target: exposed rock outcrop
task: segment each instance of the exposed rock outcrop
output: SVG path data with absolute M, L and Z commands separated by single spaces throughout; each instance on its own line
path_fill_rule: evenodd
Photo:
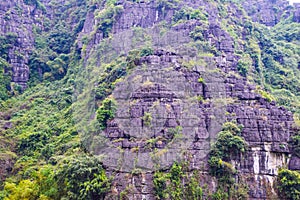
M 234 40 L 229 33 L 223 30 L 218 20 L 218 15 L 209 13 L 217 13 L 216 8 L 208 4 L 205 9 L 209 16 L 207 29 L 202 32 L 205 41 L 209 41 L 209 45 L 216 48 L 222 55 L 211 57 L 197 56 L 197 52 L 190 51 L 184 44 L 191 42 L 190 33 L 197 26 L 204 26 L 200 21 L 192 20 L 177 24 L 162 34 L 158 26 L 161 21 L 171 22 L 174 11 L 170 9 L 163 15 L 157 11 L 154 2 L 142 2 L 137 4 L 133 3 L 123 3 L 124 10 L 112 28 L 113 37 L 110 41 L 111 48 L 118 52 L 129 52 L 131 44 L 137 46 L 144 45 L 132 40 L 135 34 L 131 27 L 141 27 L 145 28 L 144 34 L 150 37 L 155 50 L 154 55 L 141 58 L 137 67 L 121 82 L 117 83 L 112 95 L 117 102 L 118 108 L 115 118 L 109 122 L 107 129 L 101 133 L 101 137 L 106 138 L 106 145 L 93 147 L 94 153 L 106 155 L 103 162 L 109 172 L 115 172 L 114 191 L 118 193 L 127 190 L 129 199 L 154 199 L 152 180 L 153 173 L 157 167 L 166 170 L 171 166 L 173 162 L 189 159 L 191 170 L 200 170 L 204 180 L 212 180 L 209 187 L 212 191 L 216 189 L 216 180 L 208 176 L 208 170 L 207 161 L 212 142 L 214 141 L 224 122 L 232 120 L 243 126 L 242 135 L 248 143 L 248 151 L 241 157 L 232 163 L 249 186 L 249 194 L 251 199 L 260 199 L 273 198 L 276 194 L 274 186 L 279 167 L 290 165 L 291 169 L 297 169 L 298 157 L 290 160 L 291 154 L 288 142 L 293 132 L 293 114 L 283 107 L 278 107 L 274 101 L 270 102 L 260 95 L 255 85 L 250 83 L 238 74 L 237 65 L 239 57 L 234 54 L 236 49 Z M 288 1 L 281 1 L 275 4 L 272 0 L 262 2 L 244 2 L 244 7 L 256 21 L 271 27 L 278 23 L 283 12 L 288 9 Z M 93 50 L 93 46 L 102 42 L 104 38 L 99 29 L 86 51 L 86 60 Z M 92 25 L 95 21 L 91 13 L 89 18 L 86 22 L 84 30 L 92 30 Z M 230 11 L 236 15 L 242 16 L 233 5 Z M 197 7 L 203 5 L 203 1 L 198 1 L 193 6 Z M 165 51 L 163 47 L 175 49 L 173 52 Z M 192 60 L 196 63 L 192 67 L 186 64 Z M 257 9 L 251 15 L 250 9 Z
M 17 36 L 17 43 L 13 47 L 9 49 L 8 57 L 7 62 L 11 65 L 12 71 L 12 81 L 20 85 L 25 89 L 27 86 L 27 82 L 29 79 L 29 68 L 28 64 L 29 60 L 29 54 L 34 48 L 34 42 L 33 25 L 37 23 L 36 19 L 41 18 L 41 11 L 34 8 L 34 6 L 29 6 L 24 4 L 23 1 L 15 2 L 17 1 L 0 1 L 0 35 L 6 35 L 11 32 Z
M 12 73 L 12 82 L 13 82 L 21 86 L 23 90 L 27 88 L 27 83 L 30 77 L 30 66 L 30 57 L 31 55 L 37 47 L 37 37 L 44 33 L 48 33 L 63 19 L 62 16 L 64 16 L 64 23 L 67 23 L 69 27 L 70 37 L 76 28 L 81 19 L 76 18 L 80 18 L 81 14 L 72 15 L 68 15 L 65 13 L 72 14 L 68 9 L 76 8 L 82 6 L 83 3 L 72 3 L 67 6 L 68 2 L 62 1 L 58 1 L 54 2 L 49 0 L 44 0 L 33 2 L 29 1 L 27 4 L 22 0 L 16 1 L 0 1 L 0 35 L 5 36 L 11 34 L 16 36 L 16 43 L 12 45 L 9 49 L 6 61 L 9 63 Z M 34 66 L 39 74 L 41 79 L 44 72 L 40 66 Z M 84 8 L 81 12 L 84 13 Z M 49 40 L 44 42 L 50 42 Z M 81 30 L 79 26 L 79 31 Z
M 222 63 L 223 59 L 216 58 L 214 67 L 209 70 L 197 65 L 192 69 L 187 69 L 180 64 L 180 56 L 165 52 L 143 58 L 141 64 L 124 81 L 119 83 L 112 94 L 118 103 L 118 111 L 114 120 L 110 122 L 103 136 L 109 139 L 109 147 L 99 150 L 98 153 L 105 152 L 107 159 L 103 163 L 110 170 L 119 170 L 120 174 L 116 178 L 116 187 L 119 192 L 125 190 L 131 183 L 133 188 L 130 194 L 132 199 L 138 199 L 144 197 L 148 199 L 153 199 L 153 191 L 149 190 L 152 186 L 152 182 L 146 181 L 141 184 L 135 184 L 146 179 L 150 180 L 156 163 L 164 170 L 171 166 L 173 162 L 185 159 L 187 155 L 191 155 L 190 161 L 191 169 L 198 169 L 204 172 L 208 170 L 206 165 L 211 142 L 213 142 L 222 125 L 226 121 L 234 120 L 244 127 L 242 134 L 249 146 L 247 153 L 235 164 L 242 177 L 248 177 L 247 182 L 250 187 L 249 195 L 254 199 L 263 199 L 271 196 L 269 188 L 273 188 L 277 173 L 278 167 L 288 165 L 290 153 L 288 146 L 289 137 L 293 131 L 292 127 L 293 121 L 292 113 L 281 107 L 277 107 L 274 102 L 269 102 L 255 92 L 256 86 L 247 83 L 246 79 L 233 74 L 228 76 L 224 71 L 228 68 L 233 68 L 235 61 Z M 127 174 L 135 170 L 141 170 L 141 176 Z M 204 78 L 205 84 L 198 81 L 200 77 Z M 176 138 L 176 134 L 180 134 L 181 138 Z
M 37 27 L 43 29 L 43 21 L 42 19 L 46 17 L 51 20 L 60 15 L 54 10 L 58 10 L 62 13 L 66 10 L 60 10 L 55 6 L 51 5 L 51 1 L 44 0 L 40 2 L 44 4 L 44 8 L 39 8 L 35 5 L 27 5 L 22 1 L 5 1 L 0 3 L 0 14 L 1 18 L 0 25 L 0 34 L 5 35 L 8 33 L 15 33 L 17 36 L 17 44 L 12 47 L 9 51 L 8 60 L 12 68 L 12 81 L 20 85 L 24 90 L 27 86 L 30 74 L 29 65 L 29 58 L 30 54 L 35 47 L 35 35 L 33 29 Z M 118 4 L 123 6 L 126 11 L 114 24 L 112 33 L 117 33 L 131 28 L 132 27 L 142 27 L 144 28 L 151 27 L 155 24 L 165 20 L 169 23 L 176 9 L 165 9 L 164 12 L 157 9 L 158 4 L 154 1 L 141 1 L 139 4 L 126 1 L 119 1 Z M 295 4 L 296 9 L 294 11 L 286 0 L 279 1 L 265 0 L 260 1 L 244 1 L 242 5 L 255 22 L 259 22 L 268 26 L 273 26 L 278 23 L 281 17 L 287 17 L 294 13 L 294 21 L 299 23 L 299 13 L 298 4 Z M 183 3 L 178 4 L 179 8 L 187 5 L 195 8 L 201 6 L 205 8 L 210 20 L 217 19 L 216 10 L 217 9 L 203 1 L 186 1 Z M 93 24 L 98 23 L 94 18 L 91 10 L 86 17 L 87 24 L 86 22 L 83 33 L 91 33 L 93 30 Z M 97 33 L 95 39 L 98 43 L 103 37 L 101 33 Z M 75 25 L 78 22 L 73 19 L 69 19 L 70 23 Z M 58 4 L 64 4 L 64 2 L 55 2 Z M 81 47 L 80 40 L 79 42 L 79 47 Z M 97 5 L 100 7 L 104 5 Z
M 258 22 L 267 26 L 273 26 L 277 24 L 279 22 L 282 17 L 288 17 L 293 11 L 292 7 L 289 5 L 289 1 L 285 0 L 260 0 L 258 1 L 243 1 L 242 5 L 247 12 L 249 16 L 251 16 L 253 21 Z

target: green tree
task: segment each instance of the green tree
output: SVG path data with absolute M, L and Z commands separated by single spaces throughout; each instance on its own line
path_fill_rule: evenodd
M 226 122 L 223 126 L 222 131 L 218 133 L 216 141 L 213 145 L 210 153 L 210 157 L 208 161 L 210 168 L 210 174 L 214 176 L 218 179 L 218 190 L 213 196 L 214 199 L 219 199 L 224 197 L 222 196 L 231 196 L 230 192 L 233 188 L 235 180 L 234 181 L 234 176 L 237 172 L 235 168 L 231 164 L 230 162 L 238 157 L 241 153 L 245 152 L 246 148 L 246 143 L 244 139 L 240 135 L 241 131 L 241 127 L 232 122 Z M 223 193 L 219 191 L 223 191 L 224 195 Z
M 196 171 L 191 172 L 188 168 L 187 163 L 182 163 L 180 164 L 175 162 L 170 169 L 169 172 L 165 172 L 159 171 L 155 172 L 153 180 L 155 194 L 158 199 L 170 199 L 179 200 L 183 199 L 190 200 L 196 200 L 194 199 L 201 200 L 203 197 L 203 191 L 200 185 L 199 176 L 198 172 Z
M 104 199 L 105 195 L 106 195 L 110 188 L 110 179 L 106 176 L 105 171 L 102 166 L 100 162 L 97 158 L 89 156 L 81 155 L 74 155 L 65 159 L 59 164 L 58 169 L 55 175 L 55 179 L 58 185 L 58 192 L 57 194 L 59 198 L 90 200 L 97 199 Z
M 286 169 L 280 169 L 278 173 L 278 182 L 279 180 L 278 186 L 281 196 L 286 199 L 291 200 L 299 200 L 300 198 L 300 176 L 299 172 L 293 171 Z

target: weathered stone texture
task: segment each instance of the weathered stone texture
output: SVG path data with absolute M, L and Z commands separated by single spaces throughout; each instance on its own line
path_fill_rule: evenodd
M 14 34 L 18 37 L 16 43 L 9 49 L 7 61 L 10 65 L 12 72 L 12 82 L 16 83 L 24 89 L 27 89 L 27 82 L 29 81 L 30 73 L 29 59 L 31 54 L 35 49 L 35 39 L 36 35 L 35 31 L 39 28 L 42 32 L 44 31 L 49 32 L 49 27 L 45 29 L 44 25 L 50 22 L 45 21 L 47 20 L 53 21 L 52 27 L 57 23 L 60 17 L 67 13 L 68 6 L 63 6 L 67 1 L 58 1 L 54 2 L 49 0 L 41 0 L 40 2 L 45 8 L 38 8 L 34 5 L 26 5 L 23 0 L 16 0 L 14 1 L 0 1 L 0 35 L 4 36 L 8 34 Z M 70 33 L 75 29 L 79 19 L 74 19 L 74 15 L 72 16 L 65 16 L 65 21 L 70 27 Z M 80 5 L 72 5 L 76 7 Z
M 163 20 L 170 21 L 173 10 L 169 10 L 165 16 L 155 10 L 154 2 L 142 3 L 136 4 L 124 3 L 124 11 L 113 27 L 114 38 L 109 42 L 116 52 L 127 52 L 133 47 L 138 48 L 141 44 L 131 41 L 136 36 L 132 28 L 136 26 L 146 28 L 144 33 L 150 36 L 155 50 L 154 55 L 141 58 L 136 68 L 131 71 L 124 81 L 118 83 L 112 94 L 118 104 L 118 108 L 116 116 L 108 125 L 107 129 L 100 135 L 107 139 L 106 147 L 96 149 L 95 153 L 107 155 L 103 162 L 109 171 L 117 171 L 114 190 L 116 195 L 125 190 L 128 191 L 129 199 L 154 199 L 152 181 L 152 175 L 157 163 L 163 169 L 168 169 L 174 161 L 186 160 L 188 154 L 192 170 L 196 169 L 203 172 L 203 180 L 213 180 L 207 174 L 208 169 L 207 162 L 209 150 L 224 122 L 234 120 L 243 127 L 242 135 L 248 143 L 248 150 L 244 155 L 232 163 L 238 170 L 249 186 L 249 194 L 251 199 L 262 199 L 274 197 L 275 193 L 274 188 L 278 167 L 290 165 L 290 169 L 297 169 L 298 157 L 293 157 L 289 163 L 291 152 L 288 144 L 290 136 L 294 131 L 292 127 L 293 121 L 292 113 L 282 107 L 278 107 L 275 102 L 269 102 L 257 93 L 255 85 L 248 82 L 246 78 L 239 76 L 237 70 L 237 64 L 239 57 L 234 54 L 235 48 L 233 38 L 223 29 L 218 21 L 216 7 L 209 4 L 205 8 L 209 16 L 209 27 L 203 33 L 204 38 L 222 54 L 214 57 L 203 57 L 204 65 L 196 64 L 191 68 L 186 68 L 184 63 L 196 58 L 197 53 L 182 45 L 191 42 L 190 33 L 196 26 L 202 26 L 201 22 L 194 20 L 177 24 L 163 34 L 158 27 L 159 22 Z M 280 13 L 274 15 L 272 8 L 273 4 L 268 1 L 264 1 L 261 12 L 267 15 L 260 18 L 253 15 L 254 20 L 272 26 L 278 22 Z M 92 52 L 93 45 L 99 44 L 103 39 L 100 32 L 88 49 Z M 228 8 L 228 15 L 243 16 L 240 12 L 235 13 L 236 6 Z M 186 3 L 195 7 L 204 5 L 202 1 L 187 1 Z M 91 29 L 94 20 L 90 19 L 86 22 L 84 31 Z M 212 191 L 217 188 L 215 179 L 209 186 Z M 283 9 L 287 6 L 286 1 L 280 1 L 278 5 Z M 254 7 L 245 1 L 244 6 L 248 10 Z M 147 181 L 141 182 L 140 177 L 148 177 Z M 138 175 L 132 175 L 131 171 L 139 171 Z M 162 50 L 168 48 L 174 49 L 174 51 Z M 203 82 L 198 79 L 203 78 Z
M 168 52 L 156 52 L 155 55 L 142 58 L 139 66 L 122 82 L 118 83 L 113 94 L 118 103 L 118 111 L 115 118 L 109 125 L 103 134 L 111 141 L 108 148 L 119 148 L 124 149 L 122 153 L 114 151 L 104 163 L 110 170 L 120 167 L 121 171 L 128 172 L 138 169 L 149 176 L 154 169 L 154 165 L 158 162 L 163 169 L 169 168 L 173 162 L 185 159 L 186 154 L 192 155 L 190 162 L 191 169 L 195 169 L 207 171 L 207 160 L 211 142 L 216 138 L 216 134 L 221 130 L 221 125 L 226 121 L 235 120 L 244 127 L 242 134 L 248 144 L 248 151 L 235 165 L 243 177 L 252 177 L 247 179 L 250 189 L 249 193 L 253 199 L 261 199 L 269 197 L 268 187 L 272 187 L 276 178 L 278 167 L 287 165 L 290 152 L 288 145 L 289 138 L 292 131 L 293 118 L 291 113 L 282 107 L 276 106 L 274 102 L 267 101 L 255 92 L 255 86 L 248 84 L 246 79 L 238 76 L 230 75 L 220 72 L 197 72 L 197 67 L 190 69 L 180 66 L 180 56 L 174 55 L 170 56 Z M 134 192 L 130 195 L 149 195 L 154 194 L 151 190 L 144 194 L 139 191 L 137 187 L 132 187 Z M 179 132 L 183 135 L 177 139 L 171 134 L 178 126 L 183 127 Z M 112 157 L 117 157 L 124 161 L 112 165 Z M 151 122 L 145 122 L 145 113 L 151 114 Z M 198 83 L 198 77 L 204 77 L 205 83 Z M 120 192 L 125 188 L 121 185 L 115 189 Z M 219 65 L 216 58 L 216 67 L 224 68 L 223 64 Z M 231 66 L 233 62 L 227 62 L 225 66 Z M 153 151 L 154 147 L 158 150 L 157 155 Z M 295 165 L 298 161 L 294 160 L 291 165 Z M 115 181 L 119 184 L 126 184 L 121 181 Z M 200 96 L 204 101 L 197 100 Z M 150 187 L 148 181 L 145 187 Z M 183 150 L 185 154 L 181 154 Z
M 18 84 L 24 88 L 28 87 L 27 86 L 27 82 L 29 78 L 29 69 L 28 64 L 29 58 L 29 54 L 34 47 L 34 36 L 32 31 L 33 25 L 35 21 L 34 17 L 38 18 L 41 16 L 41 12 L 37 11 L 33 6 L 28 6 L 23 3 L 23 1 L 18 2 L 14 1 L 0 1 L 0 34 L 5 35 L 9 33 L 17 34 L 17 43 L 9 50 L 8 57 L 8 61 L 12 68 L 12 81 Z

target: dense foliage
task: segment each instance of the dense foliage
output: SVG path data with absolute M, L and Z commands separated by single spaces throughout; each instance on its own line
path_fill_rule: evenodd
M 300 157 L 300 133 L 297 134 L 293 136 L 292 135 L 292 140 L 291 140 L 293 151 L 296 156 Z
M 203 199 L 203 190 L 200 184 L 200 177 L 198 172 L 194 171 L 192 175 L 189 174 L 188 167 L 187 163 L 177 164 L 179 163 L 174 163 L 169 172 L 157 171 L 154 175 L 154 179 L 153 179 L 155 194 L 158 199 L 171 199 L 178 200 L 182 199 L 191 200 L 197 199 L 199 200 Z
M 299 172 L 285 169 L 280 169 L 278 175 L 278 187 L 282 198 L 292 200 L 299 200 L 300 198 L 300 176 Z
M 59 170 L 56 172 L 55 177 L 59 186 L 58 191 L 57 199 L 65 198 L 72 199 L 83 199 L 87 200 L 100 199 L 104 199 L 105 195 L 110 189 L 110 181 L 107 177 L 104 170 L 101 165 L 98 159 L 94 157 L 80 156 L 75 155 L 62 161 L 62 162 L 59 166 Z
M 56 11 L 57 18 L 51 20 L 47 18 L 44 19 L 44 26 L 43 28 L 33 25 L 33 32 L 35 36 L 35 49 L 31 53 L 29 61 L 30 69 L 30 76 L 29 85 L 33 86 L 43 81 L 61 80 L 66 75 L 71 59 L 69 58 L 73 56 L 71 50 L 79 33 L 82 29 L 88 7 L 86 1 L 81 1 L 77 2 L 73 0 L 64 4 L 57 4 Z M 69 24 L 64 19 L 71 19 L 77 22 L 75 25 Z
M 114 118 L 116 110 L 116 103 L 114 99 L 107 99 L 103 100 L 102 104 L 97 111 L 97 120 L 99 121 L 101 130 L 102 129 L 105 129 L 107 126 L 108 121 Z
M 67 157 L 58 163 L 58 170 L 54 171 L 54 166 L 50 165 L 43 166 L 37 171 L 33 171 L 29 179 L 24 179 L 17 183 L 7 181 L 4 186 L 4 192 L 0 193 L 0 196 L 6 200 L 31 199 L 47 200 L 50 199 L 80 199 L 84 200 L 103 199 L 110 188 L 110 181 L 107 177 L 98 159 L 80 154 Z

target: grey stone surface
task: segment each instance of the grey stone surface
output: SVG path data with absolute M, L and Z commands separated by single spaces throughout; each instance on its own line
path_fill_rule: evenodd
M 172 62 L 164 59 L 167 52 L 157 52 L 153 56 L 141 58 L 141 62 L 123 82 L 118 83 L 113 93 L 114 97 L 118 103 L 117 116 L 103 133 L 112 141 L 122 138 L 122 143 L 114 143 L 115 147 L 124 149 L 124 162 L 121 168 L 124 172 L 129 172 L 137 169 L 146 174 L 153 173 L 157 164 L 163 169 L 168 169 L 174 161 L 184 160 L 186 153 L 192 155 L 191 164 L 191 169 L 197 169 L 203 171 L 207 170 L 208 153 L 211 145 L 224 122 L 234 120 L 243 127 L 242 135 L 248 143 L 248 151 L 242 157 L 238 157 L 235 165 L 242 177 L 252 177 L 245 180 L 250 186 L 249 195 L 254 199 L 269 198 L 268 187 L 272 187 L 276 178 L 278 167 L 287 165 L 288 158 L 291 152 L 288 143 L 290 136 L 293 132 L 293 119 L 292 114 L 282 107 L 278 107 L 274 102 L 268 102 L 255 92 L 255 87 L 247 82 L 245 78 L 234 76 L 228 76 L 221 72 L 202 71 L 201 73 L 186 68 L 180 65 L 176 66 L 172 64 L 182 59 L 175 55 Z M 297 159 L 293 158 L 290 163 L 291 169 L 297 167 Z M 151 115 L 150 124 L 145 123 L 145 112 Z M 110 162 L 103 162 L 108 169 L 115 170 L 116 165 L 110 167 Z M 174 132 L 179 125 L 180 137 L 174 137 Z M 224 66 L 216 63 L 216 68 L 231 67 L 229 62 Z M 136 187 L 132 195 L 143 195 Z M 198 77 L 205 77 L 205 83 L 198 83 Z M 196 99 L 202 93 L 203 103 Z M 153 190 L 149 190 L 147 195 L 153 194 Z M 127 114 L 119 113 L 127 110 Z

